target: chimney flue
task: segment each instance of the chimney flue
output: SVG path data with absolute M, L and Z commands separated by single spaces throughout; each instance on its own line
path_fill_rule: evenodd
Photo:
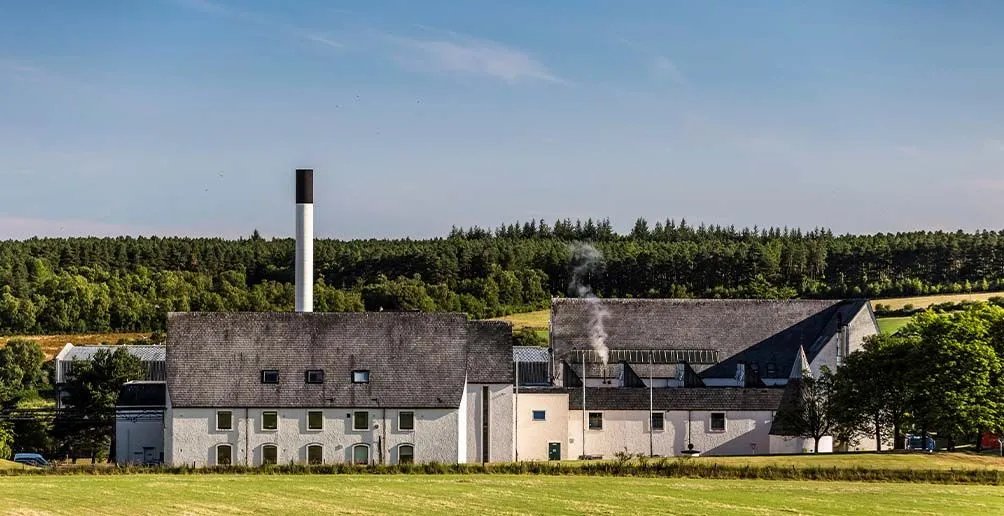
M 295 311 L 300 312 L 313 312 L 313 306 L 313 169 L 296 169 L 296 178 L 295 198 L 296 204 L 296 246 L 295 269 Z

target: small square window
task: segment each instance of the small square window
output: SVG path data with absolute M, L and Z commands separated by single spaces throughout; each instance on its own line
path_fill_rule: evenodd
M 368 419 L 369 413 L 365 411 L 358 411 L 353 413 L 353 430 L 368 430 L 369 428 Z
M 261 383 L 266 384 L 279 384 L 279 370 L 261 370 Z
M 320 411 L 308 411 L 307 416 L 307 430 L 323 430 L 323 413 Z
M 278 413 L 274 411 L 266 411 L 262 413 L 262 430 L 277 430 L 278 424 Z
M 369 383 L 369 370 L 357 370 L 352 372 L 352 379 L 353 383 Z
M 305 374 L 305 383 L 312 384 L 324 384 L 324 370 L 308 370 Z
M 532 413 L 532 420 L 535 421 L 545 421 L 546 419 L 546 411 L 542 410 L 533 410 Z
M 775 377 L 776 373 L 776 364 L 773 362 L 768 362 L 766 365 L 766 377 Z
M 588 428 L 591 430 L 602 430 L 603 424 L 602 412 L 588 412 Z
M 664 413 L 660 412 L 652 412 L 652 418 L 651 425 L 653 431 L 660 431 L 664 430 Z
M 717 412 L 711 414 L 710 423 L 710 432 L 724 432 L 726 429 L 726 418 L 725 413 Z
M 216 414 L 216 420 L 217 430 L 226 431 L 232 430 L 232 411 L 218 411 Z
M 409 431 L 414 430 L 414 413 L 409 411 L 407 412 L 403 411 L 399 412 L 398 425 L 398 430 Z

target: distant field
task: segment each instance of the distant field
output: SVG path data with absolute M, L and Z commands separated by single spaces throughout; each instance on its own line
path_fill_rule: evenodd
M 705 457 L 699 457 L 691 460 L 728 465 L 741 465 L 799 467 L 828 467 L 886 469 L 1004 469 L 1004 458 L 991 455 L 979 455 L 971 453 L 898 453 L 860 453 L 838 454 L 807 454 L 783 456 Z
M 540 330 L 549 328 L 550 310 L 540 310 L 537 311 L 510 315 L 493 319 L 494 320 L 504 320 L 512 323 L 513 329 L 517 331 L 524 328 Z
M 129 339 L 150 338 L 151 333 L 96 333 L 92 334 L 69 334 L 25 336 L 0 336 L 0 346 L 5 345 L 9 339 L 28 339 L 37 341 L 48 359 L 52 359 L 68 342 L 77 345 L 95 345 L 104 342 L 112 344 L 123 338 Z
M 885 318 L 877 318 L 877 321 L 880 331 L 885 334 L 893 334 L 908 323 L 913 318 L 909 317 L 887 317 Z
M 897 310 L 902 308 L 907 304 L 911 304 L 917 308 L 925 308 L 933 304 L 946 302 L 975 301 L 985 301 L 993 297 L 1004 297 L 1004 292 L 988 293 L 952 294 L 929 296 L 877 299 L 872 300 L 873 305 L 880 303 L 888 306 L 893 310 Z
M 488 475 L 395 476 L 345 475 L 331 476 L 143 475 L 101 476 L 82 475 L 38 478 L 26 476 L 0 478 L 0 513 L 25 514 L 344 514 L 476 514 L 483 515 L 528 514 L 571 515 L 576 514 L 818 514 L 1002 514 L 1004 505 L 999 487 L 897 483 L 875 483 L 707 480 L 689 479 Z
M 0 459 L 0 469 L 18 468 L 22 468 L 22 465 L 5 459 Z

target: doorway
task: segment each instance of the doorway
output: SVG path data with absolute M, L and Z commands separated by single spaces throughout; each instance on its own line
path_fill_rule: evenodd
M 548 460 L 561 460 L 561 442 L 548 442 Z

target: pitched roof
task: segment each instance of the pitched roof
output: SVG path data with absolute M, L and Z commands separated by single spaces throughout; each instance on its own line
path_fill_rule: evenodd
M 713 388 L 663 388 L 651 390 L 653 408 L 660 411 L 679 410 L 699 410 L 769 411 L 777 410 L 785 389 L 777 388 L 731 388 L 715 387 Z M 592 388 L 586 387 L 586 410 L 649 410 L 649 388 Z M 568 389 L 570 410 L 582 410 L 582 389 Z
M 398 312 L 372 312 L 364 313 L 172 313 L 168 315 L 167 379 L 173 407 L 375 407 L 458 408 L 467 376 L 484 383 L 506 382 L 511 376 L 511 336 L 498 324 L 487 325 L 469 321 L 463 314 Z M 306 384 L 305 371 L 313 369 L 324 370 L 324 384 Z M 261 384 L 261 370 L 279 369 L 279 384 Z M 351 383 L 353 370 L 370 370 L 369 383 Z
M 598 301 L 605 312 L 604 329 L 607 335 L 605 343 L 610 349 L 666 349 L 713 350 L 718 352 L 718 363 L 701 371 L 701 377 L 734 377 L 738 361 L 775 363 L 777 377 L 786 377 L 793 364 L 798 347 L 804 345 L 810 361 L 836 331 L 839 319 L 848 322 L 867 305 L 867 300 L 732 300 L 704 299 L 606 299 Z M 577 350 L 589 349 L 590 320 L 594 317 L 594 301 L 562 298 L 552 300 L 552 341 L 555 357 L 559 359 Z
M 503 321 L 489 321 L 468 321 L 467 382 L 473 384 L 512 384 L 514 380 L 514 371 L 512 363 L 512 328 L 510 323 Z
M 162 345 L 106 345 L 76 346 L 68 343 L 55 358 L 58 360 L 70 361 L 75 360 L 89 360 L 97 353 L 102 350 L 113 352 L 119 349 L 125 349 L 131 354 L 143 361 L 147 361 L 152 362 L 165 360 L 165 347 Z

